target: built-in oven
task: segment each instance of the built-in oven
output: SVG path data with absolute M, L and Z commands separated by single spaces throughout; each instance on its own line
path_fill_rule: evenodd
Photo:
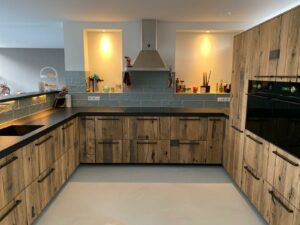
M 300 158 L 300 83 L 274 82 L 249 80 L 248 98 L 246 124 L 246 129 L 295 156 Z

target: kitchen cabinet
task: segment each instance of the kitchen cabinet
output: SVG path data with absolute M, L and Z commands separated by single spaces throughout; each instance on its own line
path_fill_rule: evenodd
M 40 138 L 36 141 L 35 142 L 35 151 L 38 151 L 39 159 L 39 174 L 43 172 L 53 164 L 55 160 L 55 150 L 56 144 L 55 146 L 56 132 L 54 131 Z
M 79 159 L 79 153 L 75 148 L 73 149 L 72 149 L 67 152 L 68 156 L 67 155 L 68 159 L 67 167 L 68 169 L 68 176 L 71 176 L 76 169 L 79 165 L 80 164 Z
M 32 224 L 33 222 L 38 216 L 41 213 L 42 209 L 40 197 L 39 192 L 39 185 L 38 180 L 35 180 L 27 187 L 25 191 L 26 195 L 26 204 L 27 212 L 28 224 Z
M 50 167 L 40 175 L 37 182 L 38 182 L 39 190 L 39 195 L 42 209 L 45 208 L 48 203 L 54 195 L 55 194 L 56 186 L 56 182 L 55 169 L 56 169 L 53 164 L 51 167 Z
M 109 117 L 96 117 L 96 139 L 99 140 L 122 140 L 123 138 L 123 118 L 121 117 L 115 117 L 111 116 Z
M 300 210 L 300 160 L 293 156 L 278 148 L 271 153 L 276 156 L 275 157 L 274 176 L 273 187 L 282 195 L 293 205 Z
M 244 154 L 244 159 L 245 163 L 252 167 L 256 174 L 257 174 L 265 179 L 267 178 L 268 170 L 269 145 L 269 143 L 249 131 L 245 131 L 245 135 Z
M 55 191 L 58 191 L 61 186 L 66 182 L 70 174 L 69 171 L 69 164 L 71 164 L 72 166 L 71 165 L 72 169 L 74 166 L 73 165 L 72 158 L 69 158 L 69 152 L 73 151 L 71 150 L 70 150 L 60 157 L 54 164 L 55 172 L 54 170 L 55 180 Z
M 161 164 L 169 163 L 170 161 L 171 154 L 170 151 L 170 140 L 160 140 L 158 144 L 160 145 L 155 149 L 155 156 L 154 154 L 155 159 L 155 163 L 163 163 Z
M 225 118 L 209 118 L 208 121 L 207 145 L 206 162 L 208 164 L 221 164 L 222 162 L 223 147 L 224 141 L 225 122 Z
M 39 164 L 38 159 L 39 161 L 38 152 L 37 150 L 36 152 L 35 145 L 32 143 L 29 144 L 21 149 L 22 154 L 23 154 L 24 176 L 25 187 L 29 186 L 39 175 Z
M 63 138 L 62 145 L 64 150 L 63 151 L 63 152 L 68 151 L 75 148 L 75 139 L 77 130 L 76 127 L 76 120 L 74 119 L 62 126 Z
M 122 145 L 122 140 L 107 140 L 103 141 L 97 141 L 96 152 L 96 163 L 122 163 L 123 161 Z
M 139 140 L 141 141 L 136 141 L 137 155 L 137 162 L 140 163 L 154 163 L 155 161 L 155 157 L 156 151 L 159 147 L 159 145 L 158 141 L 144 140 Z
M 171 161 L 172 163 L 193 164 L 202 164 L 206 163 L 206 152 L 207 142 L 205 141 L 200 141 L 180 140 L 171 140 Z
M 280 36 L 280 59 L 278 63 L 278 67 L 277 72 L 278 76 L 283 76 L 283 80 L 288 81 L 296 81 L 296 77 L 298 74 L 298 66 L 300 55 L 299 47 L 300 39 L 299 35 L 300 27 L 300 7 L 296 7 L 296 8 L 283 14 L 282 16 Z
M 22 192 L 11 201 L 10 203 L 0 210 L 0 224 L 3 225 L 27 225 L 27 221 L 26 204 L 26 199 L 25 194 L 26 193 Z
M 0 160 L 0 209 L 7 205 L 8 203 L 14 199 L 17 194 L 18 194 L 24 189 L 25 185 L 23 169 L 23 158 L 22 151 L 19 150 L 5 157 Z
M 96 140 L 95 131 L 95 118 L 93 117 L 83 117 L 79 119 L 79 130 L 80 136 L 79 134 L 80 146 L 80 162 L 83 163 L 95 163 Z
M 171 140 L 193 140 L 206 141 L 207 139 L 208 119 L 203 117 L 172 117 L 171 120 Z

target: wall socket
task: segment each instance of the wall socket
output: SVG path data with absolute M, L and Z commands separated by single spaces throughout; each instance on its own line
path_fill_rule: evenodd
M 217 102 L 230 102 L 230 97 L 218 97 L 217 100 Z
M 88 101 L 100 101 L 100 96 L 88 96 Z

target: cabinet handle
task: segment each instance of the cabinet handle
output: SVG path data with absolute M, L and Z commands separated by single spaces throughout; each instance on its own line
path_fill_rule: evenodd
M 152 121 L 155 121 L 159 119 L 157 118 L 136 118 L 136 120 L 141 121 L 148 121 L 146 120 L 150 121 L 148 120 Z
M 64 130 L 65 130 L 73 125 L 73 123 L 71 123 L 66 126 L 61 129 Z
M 179 145 L 198 145 L 201 143 L 197 142 L 189 142 L 179 141 Z
M 0 164 L 0 169 L 1 169 L 7 166 L 19 158 L 16 156 L 15 156 L 13 157 L 1 165 Z
M 16 200 L 14 205 L 0 218 L 0 222 L 1 222 L 16 208 L 20 203 L 21 205 L 22 200 Z
M 178 120 L 183 121 L 197 121 L 202 119 L 199 118 L 181 118 Z
M 42 141 L 38 143 L 35 144 L 35 146 L 39 146 L 53 138 L 52 134 L 51 136 L 50 136 Z
M 117 141 L 99 141 L 98 144 L 119 144 L 119 142 Z
M 92 118 L 81 118 L 81 120 L 86 121 L 94 121 L 94 119 Z
M 138 139 L 149 139 L 149 136 L 138 136 Z
M 300 165 L 292 161 L 286 157 L 282 155 L 276 151 L 273 151 L 273 155 L 274 154 L 281 158 L 287 162 L 295 167 L 298 167 Z
M 261 179 L 255 175 L 248 166 L 246 166 L 244 167 L 247 172 L 257 180 L 259 181 Z
M 221 121 L 221 119 L 209 119 L 209 121 Z
M 55 171 L 55 168 L 52 168 L 44 177 L 39 180 L 38 179 L 38 183 L 41 183 Z
M 293 213 L 294 211 L 284 204 L 282 200 L 278 197 L 277 197 L 273 191 L 271 190 L 270 189 L 269 193 L 272 197 L 273 201 L 275 200 L 289 213 Z
M 263 145 L 263 142 L 259 141 L 250 135 L 246 135 L 247 137 L 255 142 L 260 145 Z
M 245 133 L 243 131 L 233 125 L 231 127 L 235 130 L 241 133 Z
M 111 120 L 116 121 L 121 119 L 119 118 L 97 118 L 97 120 Z
M 137 144 L 157 144 L 157 141 L 150 141 L 146 142 L 148 141 L 142 142 L 144 141 L 138 141 Z

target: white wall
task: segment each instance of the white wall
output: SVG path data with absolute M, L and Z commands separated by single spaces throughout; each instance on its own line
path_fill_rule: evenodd
M 43 67 L 48 66 L 52 66 L 57 70 L 59 78 L 60 85 L 65 85 L 64 70 L 64 49 L 0 49 L 0 82 L 7 82 L 13 93 L 17 91 L 26 92 L 38 91 L 38 84 L 40 80 L 40 71 Z
M 202 76 L 203 72 L 212 72 L 210 80 L 211 90 L 212 92 L 216 92 L 216 83 L 220 83 L 221 79 L 224 82 L 231 83 L 232 60 L 233 48 L 233 37 L 236 33 L 210 33 L 188 32 L 177 32 L 176 53 L 176 61 L 175 68 L 177 77 L 185 81 L 185 83 L 188 87 L 201 86 L 203 82 Z

